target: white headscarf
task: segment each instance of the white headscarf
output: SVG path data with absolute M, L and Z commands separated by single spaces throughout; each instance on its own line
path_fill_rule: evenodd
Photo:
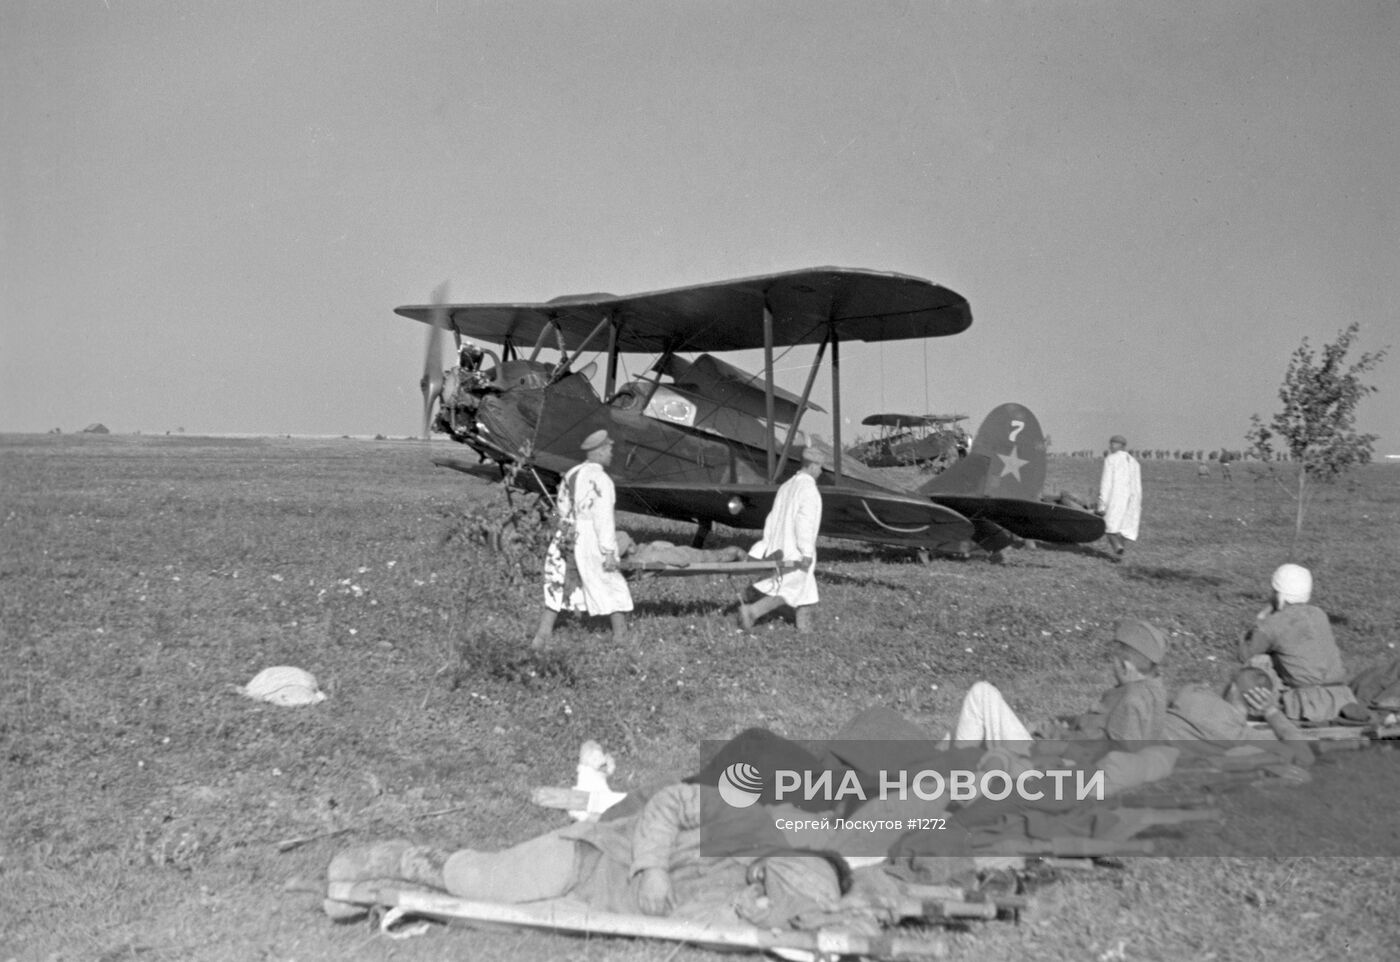
M 1312 577 L 1308 569 L 1296 564 L 1288 563 L 1277 568 L 1273 574 L 1271 585 L 1278 595 L 1281 602 L 1288 604 L 1306 604 L 1310 599 L 1312 588 Z

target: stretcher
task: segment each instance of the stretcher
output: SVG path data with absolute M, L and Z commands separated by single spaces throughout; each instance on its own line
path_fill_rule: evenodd
M 659 562 L 641 562 L 624 559 L 618 563 L 618 569 L 625 573 L 642 573 L 665 576 L 708 575 L 781 576 L 801 570 L 800 562 L 778 562 L 758 560 L 735 562 L 698 562 L 679 565 Z
M 1400 724 L 1383 724 L 1370 723 L 1358 725 L 1300 725 L 1298 731 L 1303 740 L 1318 742 L 1347 741 L 1382 741 L 1400 739 Z M 1249 727 L 1259 730 L 1270 730 L 1265 723 L 1250 721 Z
M 911 935 L 895 929 L 874 935 L 838 928 L 823 928 L 812 931 L 764 929 L 752 925 L 710 923 L 681 919 L 596 911 L 583 904 L 563 900 L 529 904 L 503 904 L 459 899 L 448 894 L 367 883 L 330 883 L 327 896 L 337 901 L 391 909 L 381 922 L 381 931 L 390 932 L 390 927 L 406 918 L 428 918 L 450 923 L 516 927 L 588 935 L 657 939 L 727 950 L 770 952 L 789 958 L 832 960 L 852 956 L 892 960 L 942 958 L 948 951 L 947 941 L 935 933 Z

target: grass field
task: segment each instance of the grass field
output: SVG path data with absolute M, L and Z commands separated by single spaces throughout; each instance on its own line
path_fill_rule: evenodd
M 1123 566 L 1092 550 L 1013 550 L 1003 566 L 946 561 L 920 567 L 905 556 L 837 542 L 824 546 L 818 631 L 800 639 L 783 623 L 740 636 L 727 615 L 738 583 L 701 577 L 636 583 L 632 645 L 615 649 L 603 625 L 565 621 L 563 672 L 540 678 L 511 674 L 508 657 L 529 638 L 538 611 L 537 558 L 488 555 L 468 536 L 474 516 L 501 510 L 500 490 L 431 466 L 421 443 L 106 436 L 0 437 L 0 779 L 0 959 L 214 959 L 704 958 L 706 953 L 664 945 L 529 934 L 449 932 L 398 943 L 325 921 L 313 896 L 283 892 L 290 877 L 320 878 L 334 848 L 347 841 L 402 835 L 452 846 L 499 847 L 559 824 L 559 815 L 527 805 L 531 786 L 571 783 L 579 742 L 595 737 L 619 758 L 614 788 L 646 786 L 695 768 L 699 740 L 725 738 L 755 723 L 797 739 L 831 736 L 856 711 L 882 703 L 938 730 L 950 723 L 967 684 L 986 677 L 1029 717 L 1084 707 L 1108 682 L 1101 655 L 1112 624 L 1123 615 L 1147 618 L 1171 631 L 1168 685 L 1224 678 L 1235 636 L 1265 601 L 1269 572 L 1288 557 L 1293 505 L 1275 482 L 1237 469 L 1233 483 L 1197 480 L 1195 464 L 1145 461 L 1144 537 Z M 1054 886 L 1036 922 L 985 926 L 952 936 L 954 957 L 969 959 L 1392 959 L 1400 950 L 1400 863 L 1391 858 L 1146 858 Z M 1400 468 L 1371 466 L 1317 496 L 1296 559 L 1311 567 L 1349 667 L 1392 655 L 1400 638 Z M 1358 757 L 1366 772 L 1332 781 L 1351 854 L 1395 849 L 1399 753 L 1374 750 Z M 315 708 L 279 709 L 235 694 L 263 666 L 294 663 L 314 672 L 331 698 Z M 1088 492 L 1096 481 L 1096 461 L 1053 459 L 1049 488 Z M 638 539 L 689 536 L 682 526 L 624 515 Z M 280 853 L 277 842 L 345 830 Z

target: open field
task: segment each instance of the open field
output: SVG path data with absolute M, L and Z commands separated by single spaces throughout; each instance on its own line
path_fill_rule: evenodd
M 1288 556 L 1293 507 L 1277 484 L 1237 467 L 1233 483 L 1197 480 L 1193 463 L 1144 461 L 1144 539 L 1123 566 L 1092 550 L 1013 550 L 1004 565 L 942 561 L 923 568 L 903 556 L 835 542 L 824 549 L 819 630 L 801 640 L 783 623 L 740 636 L 727 616 L 737 584 L 703 577 L 637 583 L 633 647 L 615 650 L 602 624 L 564 623 L 565 672 L 541 679 L 511 675 L 508 656 L 530 636 L 537 611 L 536 560 L 486 555 L 464 535 L 466 514 L 499 510 L 498 490 L 431 465 L 421 443 L 101 436 L 0 437 L 0 749 L 0 959 L 209 959 L 710 958 L 667 945 L 501 933 L 450 932 L 398 943 L 325 921 L 314 897 L 282 891 L 291 876 L 317 878 L 340 843 L 398 834 L 456 846 L 499 847 L 558 824 L 560 816 L 525 803 L 531 786 L 571 783 L 579 742 L 595 737 L 619 758 L 613 787 L 645 786 L 695 768 L 699 740 L 725 738 L 754 723 L 798 739 L 829 736 L 861 708 L 884 703 L 933 728 L 946 727 L 971 681 L 992 679 L 1028 717 L 1081 707 L 1107 684 L 1102 645 L 1118 617 L 1144 616 L 1172 632 L 1167 684 L 1224 678 L 1234 637 L 1264 602 L 1269 572 Z M 954 936 L 954 957 L 969 959 L 1290 959 L 1394 957 L 1400 942 L 1400 862 L 1389 858 L 1152 858 L 1055 885 L 1037 922 L 979 928 Z M 1311 566 L 1349 667 L 1392 655 L 1400 638 L 1400 468 L 1372 466 L 1317 497 L 1296 559 Z M 1362 752 L 1306 789 L 1338 798 L 1339 850 L 1357 856 L 1397 842 L 1400 752 Z M 314 672 L 331 698 L 315 708 L 277 709 L 232 693 L 261 667 L 294 663 Z M 1088 492 L 1096 481 L 1097 461 L 1053 459 L 1049 488 Z M 682 526 L 624 515 L 634 536 L 688 538 Z M 347 831 L 279 854 L 279 840 Z

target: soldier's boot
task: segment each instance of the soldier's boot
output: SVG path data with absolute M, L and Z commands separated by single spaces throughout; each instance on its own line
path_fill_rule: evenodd
M 327 880 L 331 883 L 358 883 L 363 882 L 408 883 L 413 886 L 440 890 L 444 888 L 443 869 L 448 854 L 432 847 L 414 845 L 404 838 L 350 847 L 335 855 L 327 869 Z M 369 911 L 366 906 L 326 898 L 323 902 L 323 910 L 328 917 L 338 921 L 348 921 L 364 916 Z
M 741 603 L 737 613 L 741 627 L 746 631 L 751 630 L 757 621 L 784 605 L 782 597 L 763 595 L 751 604 L 744 604 L 741 597 Z
M 752 630 L 755 623 L 755 619 L 752 610 L 749 605 L 745 602 L 741 595 L 736 615 L 740 628 L 746 632 Z
M 795 623 L 796 631 L 801 634 L 809 633 L 814 629 L 813 616 L 813 606 L 809 605 L 800 606 L 795 609 Z

